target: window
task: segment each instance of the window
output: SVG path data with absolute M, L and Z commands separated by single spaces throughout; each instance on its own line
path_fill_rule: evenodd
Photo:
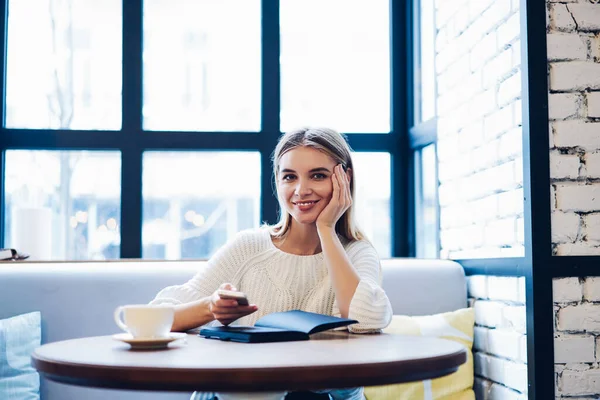
M 120 242 L 120 223 L 121 161 L 119 152 L 10 150 L 6 152 L 5 199 L 5 227 L 6 237 L 5 246 L 21 249 L 35 260 L 102 260 L 119 258 Z
M 153 151 L 144 153 L 143 170 L 143 225 L 142 229 L 143 249 L 143 258 L 168 259 L 172 260 L 193 258 L 206 259 L 213 255 L 215 251 L 240 230 L 258 227 L 260 223 L 260 153 L 254 152 L 175 152 Z
M 436 83 L 435 60 L 435 36 L 436 32 L 435 19 L 435 9 L 433 0 L 420 0 L 418 3 L 417 15 L 418 37 L 419 38 L 417 50 L 415 53 L 415 79 L 416 83 L 415 90 L 415 120 L 419 122 L 425 122 L 432 119 L 436 116 Z
M 384 0 L 281 0 L 281 130 L 286 131 L 303 125 L 323 125 L 348 133 L 356 132 L 363 133 L 373 132 L 386 133 L 390 131 L 389 12 L 389 2 Z
M 439 223 L 438 188 L 437 166 L 436 148 L 434 142 L 415 151 L 414 164 L 414 168 L 416 173 L 415 182 L 415 196 L 416 242 L 418 245 L 416 249 L 416 256 L 419 258 L 437 258 L 439 255 Z
M 392 256 L 391 245 L 391 204 L 390 200 L 391 190 L 390 184 L 391 180 L 390 172 L 391 170 L 390 153 L 356 152 L 352 155 L 355 166 L 355 201 L 354 208 L 359 227 L 373 244 L 381 258 L 388 258 Z
M 407 227 L 393 216 L 405 214 L 407 191 L 398 182 L 397 160 L 405 158 L 406 121 L 402 117 L 407 94 L 394 95 L 392 82 L 404 80 L 405 63 L 392 62 L 403 46 L 391 46 L 394 35 L 392 20 L 408 18 L 405 9 L 385 0 L 347 0 L 265 2 L 257 0 L 103 0 L 9 0 L 5 36 L 7 51 L 5 69 L 6 95 L 2 100 L 3 122 L 0 138 L 0 194 L 0 241 L 40 260 L 99 260 L 125 258 L 166 259 L 207 259 L 239 230 L 276 222 L 278 205 L 272 181 L 271 156 L 280 133 L 301 126 L 326 125 L 346 134 L 354 151 L 356 186 L 356 216 L 360 227 L 374 244 L 382 258 L 406 255 Z
M 260 132 L 261 44 L 261 13 L 259 0 L 145 0 L 144 5 L 144 22 L 143 61 L 144 70 L 143 127 L 148 130 L 177 131 L 241 131 Z
M 415 0 L 415 34 L 418 39 L 415 43 L 414 54 L 414 101 L 413 126 L 410 131 L 410 137 L 414 175 L 414 198 L 412 199 L 414 206 L 415 256 L 425 258 L 439 258 L 439 221 L 437 157 L 437 129 L 436 106 L 437 97 L 435 67 L 435 36 L 436 30 L 434 9 L 434 0 Z
M 8 27 L 6 84 L 6 109 L 5 128 L 119 130 L 121 123 L 121 61 L 122 46 L 121 8 L 119 0 L 104 0 L 100 2 L 92 0 L 11 0 L 7 3 L 9 8 Z

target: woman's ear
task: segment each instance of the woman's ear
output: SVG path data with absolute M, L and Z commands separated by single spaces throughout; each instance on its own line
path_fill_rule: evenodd
M 353 172 L 351 168 L 347 168 L 346 171 L 346 172 L 348 175 L 350 179 L 351 182 L 352 180 L 352 176 L 353 176 L 352 172 Z

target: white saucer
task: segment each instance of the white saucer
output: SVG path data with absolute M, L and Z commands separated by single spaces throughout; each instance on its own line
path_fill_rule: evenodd
M 134 338 L 130 333 L 124 333 L 116 334 L 112 336 L 115 340 L 118 340 L 130 344 L 132 349 L 157 349 L 166 348 L 168 344 L 176 340 L 180 339 L 184 339 L 186 337 L 186 333 L 171 332 L 167 337 L 161 338 Z

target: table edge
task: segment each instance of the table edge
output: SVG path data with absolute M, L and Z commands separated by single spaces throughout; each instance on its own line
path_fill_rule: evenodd
M 396 384 L 431 379 L 451 374 L 467 361 L 467 349 L 463 348 L 455 352 L 443 355 L 419 359 L 417 364 L 412 359 L 370 364 L 343 364 L 320 366 L 254 368 L 249 370 L 238 368 L 211 370 L 203 370 L 184 368 L 169 371 L 159 367 L 122 367 L 91 365 L 49 360 L 35 353 L 31 355 L 32 364 L 41 375 L 53 381 L 81 386 L 121 389 L 179 391 L 216 391 L 245 392 L 260 391 L 321 389 Z M 229 380 L 233 373 L 236 377 L 236 383 Z

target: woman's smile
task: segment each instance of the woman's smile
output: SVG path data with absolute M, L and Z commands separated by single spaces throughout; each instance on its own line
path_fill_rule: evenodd
M 312 200 L 308 201 L 302 201 L 292 202 L 301 212 L 305 212 L 310 211 L 313 207 L 315 205 L 320 201 L 318 200 Z

